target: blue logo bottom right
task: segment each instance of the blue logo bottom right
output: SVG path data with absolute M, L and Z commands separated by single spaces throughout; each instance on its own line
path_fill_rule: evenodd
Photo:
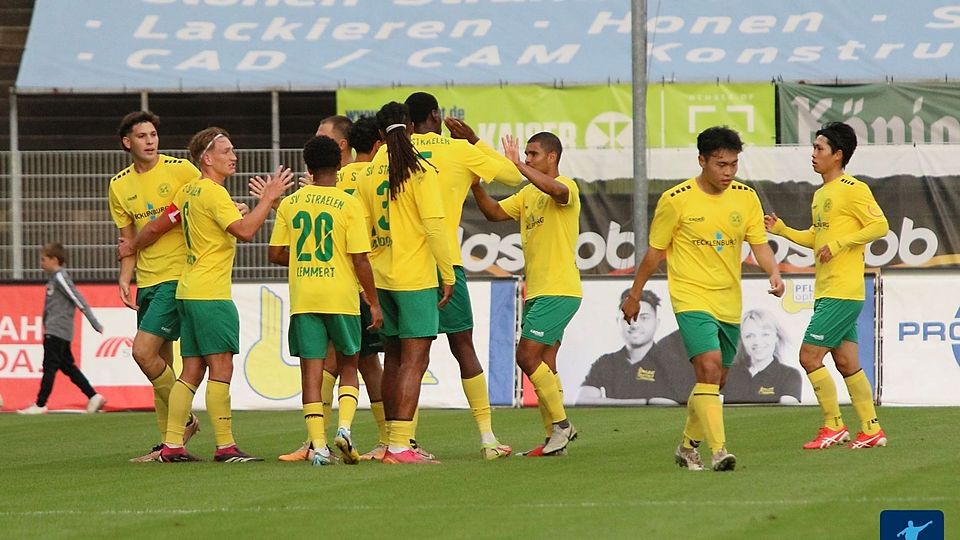
M 880 515 L 880 540 L 941 540 L 945 539 L 944 524 L 944 516 L 942 510 L 883 510 Z

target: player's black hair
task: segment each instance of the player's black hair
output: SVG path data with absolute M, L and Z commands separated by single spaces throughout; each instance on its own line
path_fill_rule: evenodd
M 439 109 L 439 105 L 437 99 L 431 94 L 424 92 L 415 92 L 406 98 L 405 103 L 409 108 L 409 112 L 411 120 L 415 125 L 419 125 L 426 121 L 432 112 Z
M 326 118 L 321 121 L 319 125 L 330 124 L 333 131 L 339 138 L 346 140 L 348 137 L 349 132 L 352 125 L 352 121 L 348 117 L 340 115 L 334 115 Z
M 370 116 L 360 116 L 351 126 L 347 139 L 350 146 L 358 153 L 362 153 L 366 154 L 371 152 L 376 142 L 382 140 L 380 132 L 375 118 Z
M 562 152 L 562 144 L 559 138 L 555 134 L 548 132 L 539 132 L 530 137 L 527 142 L 530 143 L 538 143 L 543 148 L 546 153 L 555 152 L 557 155 L 557 162 L 559 163 Z
M 130 134 L 134 126 L 141 123 L 151 122 L 155 129 L 159 127 L 160 120 L 157 115 L 149 111 L 135 111 L 126 115 L 122 118 L 119 126 L 117 132 L 120 142 L 121 148 L 129 153 L 129 149 L 123 145 L 122 139 Z
M 341 158 L 339 145 L 331 138 L 326 136 L 313 136 L 305 144 L 303 148 L 303 158 L 307 168 L 314 175 L 321 172 L 338 169 L 341 162 Z
M 715 152 L 719 150 L 729 150 L 739 153 L 743 151 L 743 142 L 737 132 L 725 126 L 715 126 L 707 129 L 700 133 L 697 138 L 697 148 L 700 155 L 706 158 L 710 156 Z
M 391 199 L 396 199 L 399 192 L 403 191 L 404 185 L 411 175 L 425 171 L 419 152 L 415 149 L 407 133 L 406 126 L 410 121 L 409 109 L 407 105 L 392 101 L 384 105 L 376 114 L 377 124 L 381 132 L 388 151 L 388 170 L 390 193 Z
M 857 146 L 857 138 L 855 130 L 850 126 L 841 122 L 831 122 L 825 124 L 816 133 L 817 136 L 824 136 L 827 140 L 832 152 L 842 151 L 842 168 L 847 165 L 855 151 Z
M 645 289 L 641 292 L 640 300 L 638 301 L 648 303 L 656 311 L 661 303 L 660 297 L 652 291 Z M 620 298 L 620 304 L 621 306 L 629 295 L 631 289 L 624 290 Z

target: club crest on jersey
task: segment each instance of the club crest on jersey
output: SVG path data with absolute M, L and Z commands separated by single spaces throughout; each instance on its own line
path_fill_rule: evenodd
M 165 197 L 169 195 L 171 191 L 171 185 L 168 183 L 163 183 L 158 186 L 157 190 L 157 194 L 161 197 Z
M 743 218 L 740 212 L 734 211 L 729 214 L 729 222 L 736 227 L 741 227 Z
M 828 198 L 824 201 L 823 206 L 823 212 L 826 213 L 830 212 L 832 209 L 832 199 Z

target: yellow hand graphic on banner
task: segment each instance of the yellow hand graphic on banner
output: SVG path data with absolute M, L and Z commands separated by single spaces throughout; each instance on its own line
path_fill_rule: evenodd
M 439 381 L 432 372 L 428 368 L 425 372 L 421 382 L 422 385 L 435 385 L 439 384 Z
M 782 298 L 782 304 L 783 308 L 787 313 L 794 314 L 806 309 L 813 309 L 814 301 L 814 297 L 813 284 L 796 284 L 793 279 L 784 280 L 785 292 Z
M 282 340 L 283 303 L 280 297 L 264 286 L 261 290 L 260 299 L 260 336 L 247 353 L 245 364 L 245 375 L 251 388 L 263 397 L 278 400 L 290 398 L 301 394 L 301 379 L 299 367 L 286 362 L 283 355 Z

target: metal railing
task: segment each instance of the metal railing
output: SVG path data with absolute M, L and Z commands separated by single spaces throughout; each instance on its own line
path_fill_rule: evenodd
M 114 254 L 119 233 L 110 216 L 107 201 L 107 191 L 110 178 L 130 164 L 129 153 L 119 151 L 22 151 L 18 153 L 21 161 L 22 196 L 18 202 L 12 199 L 11 152 L 0 152 L 0 246 L 0 281 L 18 278 L 14 273 L 15 228 L 12 222 L 12 207 L 19 203 L 22 209 L 20 246 L 25 280 L 45 280 L 39 265 L 39 250 L 45 242 L 61 242 L 67 250 L 67 265 L 74 280 L 114 280 L 117 276 L 118 265 Z M 273 220 L 269 218 L 251 243 L 238 243 L 233 276 L 237 281 L 284 279 L 286 270 L 267 262 L 266 251 Z M 248 195 L 247 182 L 254 175 L 269 174 L 277 157 L 274 150 L 238 150 L 238 173 L 227 180 L 226 187 L 235 200 L 252 206 L 257 202 Z M 302 171 L 301 149 L 285 149 L 279 151 L 279 162 Z M 186 151 L 164 151 L 168 155 L 186 158 Z

